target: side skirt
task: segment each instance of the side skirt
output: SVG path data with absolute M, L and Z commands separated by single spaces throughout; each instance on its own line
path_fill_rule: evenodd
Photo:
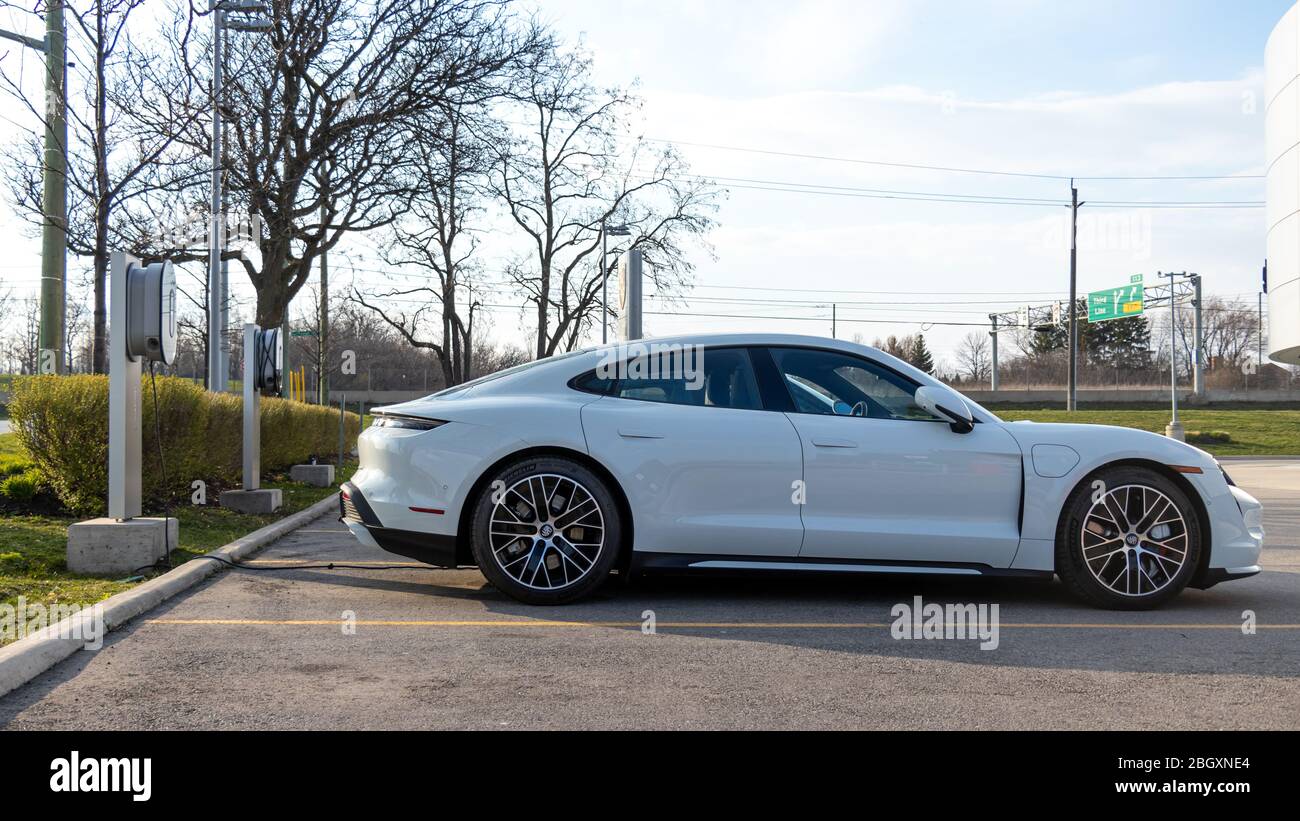
M 1000 568 L 974 563 L 917 562 L 829 559 L 801 557 L 746 557 L 732 555 L 634 552 L 631 561 L 631 574 L 646 573 L 737 573 L 760 572 L 921 575 L 1013 577 L 1049 579 L 1054 575 L 1053 571 Z

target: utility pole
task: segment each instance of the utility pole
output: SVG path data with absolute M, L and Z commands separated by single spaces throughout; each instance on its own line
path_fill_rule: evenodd
M 41 40 L 0 29 L 0 37 L 12 40 L 43 54 L 45 58 L 45 123 L 43 152 L 42 231 L 42 265 L 40 295 L 40 320 L 38 336 L 38 373 L 65 373 L 66 259 L 66 235 L 67 221 L 66 188 L 67 138 L 65 80 L 66 62 L 66 35 L 64 27 L 64 0 L 47 0 L 45 17 L 45 39 Z
M 832 302 L 832 337 L 833 339 L 837 338 L 837 304 Z
M 1199 398 L 1204 398 L 1205 394 L 1203 341 L 1202 282 L 1200 274 L 1192 274 L 1194 318 L 1193 383 L 1193 394 Z
M 990 333 L 991 341 L 991 392 L 997 392 L 998 388 L 998 318 L 997 314 L 989 314 L 992 325 Z
M 1081 204 L 1078 200 L 1078 190 L 1071 178 L 1070 278 L 1069 283 L 1069 337 L 1067 411 L 1077 411 L 1077 350 L 1078 340 L 1076 308 L 1077 290 L 1077 221 L 1078 209 Z

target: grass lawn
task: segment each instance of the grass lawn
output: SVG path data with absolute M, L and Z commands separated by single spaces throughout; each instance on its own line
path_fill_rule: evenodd
M 1216 455 L 1300 455 L 1300 410 L 1260 410 L 1187 408 L 1179 410 L 1179 416 L 1190 442 Z M 1140 410 L 1115 408 L 1101 409 L 1082 409 L 1073 413 L 1060 409 L 999 408 L 995 405 L 988 408 L 1006 421 L 1029 420 L 1040 422 L 1070 422 L 1117 425 L 1137 428 L 1163 434 L 1170 417 L 1169 408 Z M 1198 441 L 1194 433 L 1209 434 L 1224 432 L 1229 436 L 1226 442 Z
M 88 605 L 133 587 L 138 581 L 73 575 L 66 570 L 66 528 L 79 517 L 8 515 L 0 518 L 0 604 L 15 604 L 20 595 L 30 603 Z M 168 514 L 179 519 L 180 544 L 172 554 L 173 564 L 178 564 L 221 546 L 335 493 L 335 488 L 319 488 L 288 482 L 287 474 L 271 476 L 262 486 L 282 489 L 284 504 L 277 514 L 264 516 L 243 514 L 213 506 L 179 505 Z M 20 456 L 13 434 L 0 435 L 0 460 Z M 353 461 L 336 474 L 336 481 L 343 482 L 355 471 L 356 465 Z

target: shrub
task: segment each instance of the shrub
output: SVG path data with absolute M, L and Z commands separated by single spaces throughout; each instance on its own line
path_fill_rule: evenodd
M 102 514 L 106 507 L 107 483 L 108 379 L 104 376 L 29 376 L 14 380 L 9 406 L 13 429 L 39 475 L 47 482 L 63 505 L 76 514 Z M 172 377 L 157 377 L 157 426 L 155 420 L 153 389 L 146 375 L 142 385 L 142 491 L 146 506 L 156 506 L 189 493 L 190 484 L 198 478 L 218 488 L 238 482 L 242 466 L 242 398 L 234 395 L 209 393 L 188 380 Z M 264 471 L 282 470 L 311 456 L 337 451 L 338 412 L 333 409 L 275 398 L 261 399 L 262 467 Z M 347 446 L 351 449 L 360 430 L 360 417 L 351 412 L 344 417 Z M 160 463 L 157 431 L 160 426 L 165 470 Z
M 1189 431 L 1186 435 L 1186 442 L 1194 444 L 1227 444 L 1232 442 L 1230 432 L 1219 430 L 1213 431 Z
M 24 472 L 11 475 L 0 481 L 0 497 L 14 503 L 25 503 L 31 501 L 41 489 L 42 485 L 39 474 L 34 470 L 30 469 Z

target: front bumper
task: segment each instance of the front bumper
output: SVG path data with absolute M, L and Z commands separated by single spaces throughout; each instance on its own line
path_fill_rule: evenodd
M 453 568 L 459 566 L 457 544 L 457 538 L 453 535 L 445 535 L 388 528 L 384 527 L 359 489 L 350 482 L 345 482 L 339 487 L 340 519 L 362 544 L 435 566 Z

